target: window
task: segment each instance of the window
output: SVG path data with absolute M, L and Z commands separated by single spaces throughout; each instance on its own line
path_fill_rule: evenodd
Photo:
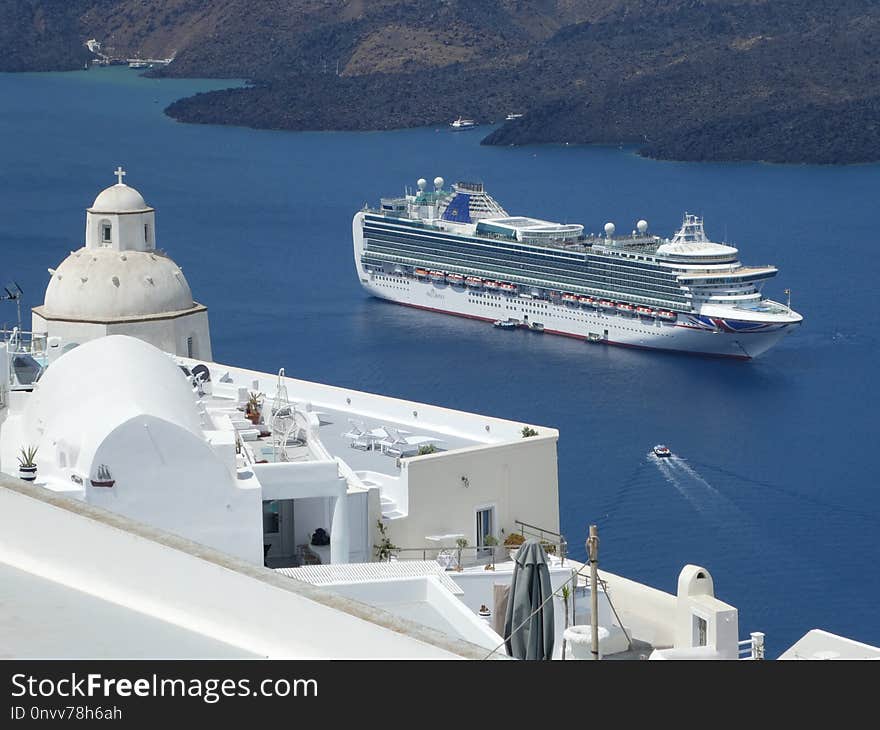
M 150 239 L 149 232 L 149 224 L 144 224 L 144 239 L 145 243 L 149 244 Z
M 111 243 L 111 232 L 112 226 L 108 223 L 102 223 L 102 243 L 107 244 Z
M 187 338 L 187 356 L 190 358 L 194 358 L 194 339 L 192 335 Z
M 707 646 L 707 620 L 698 616 L 694 616 L 694 646 Z
M 484 549 L 486 543 L 485 540 L 487 536 L 494 536 L 494 507 L 489 507 L 478 509 L 476 513 L 476 544 L 479 549 L 477 555 L 489 555 L 491 551 Z

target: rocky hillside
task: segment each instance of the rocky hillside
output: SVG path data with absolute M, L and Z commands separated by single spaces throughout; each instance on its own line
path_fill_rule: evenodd
M 500 126 L 483 141 L 487 144 L 638 142 L 646 155 L 684 160 L 733 159 L 836 163 L 880 160 L 878 125 L 880 6 L 875 0 L 438 0 L 268 0 L 165 0 L 161 5 L 145 0 L 0 0 L 2 11 L 0 69 L 82 67 L 82 41 L 93 36 L 122 56 L 176 57 L 160 74 L 246 78 L 253 82 L 248 88 L 202 94 L 173 104 L 167 112 L 181 121 L 237 124 L 280 129 L 372 129 L 445 124 L 461 113 L 487 123 L 502 119 L 510 111 L 525 113 L 522 119 Z

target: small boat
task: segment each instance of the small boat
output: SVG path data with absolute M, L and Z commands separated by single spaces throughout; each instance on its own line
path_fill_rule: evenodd
M 496 290 L 501 286 L 498 282 L 487 280 L 483 284 L 486 289 L 492 290 Z
M 478 277 L 471 276 L 466 278 L 466 282 L 467 286 L 474 288 L 481 288 L 483 285 L 483 280 Z
M 141 69 L 150 67 L 150 64 L 148 62 L 139 60 L 133 60 L 129 62 L 128 67 L 131 69 Z
M 599 300 L 599 306 L 608 309 L 612 309 L 616 308 L 616 304 L 612 301 L 602 299 L 604 300 Z
M 471 119 L 465 119 L 461 117 L 450 123 L 450 127 L 455 131 L 462 131 L 474 128 L 478 125 L 476 121 Z
M 624 313 L 632 313 L 634 310 L 634 306 L 630 304 L 621 302 L 617 304 L 617 310 Z
M 439 271 L 430 271 L 430 278 L 435 281 L 441 282 L 446 280 L 446 276 L 445 272 Z
M 655 311 L 649 307 L 644 306 L 640 306 L 636 307 L 636 310 L 639 315 L 651 317 L 655 317 Z
M 415 276 L 422 278 L 426 277 L 430 274 L 429 273 L 426 269 L 420 268 L 416 268 L 414 271 Z
M 590 306 L 594 304 L 595 300 L 591 297 L 587 296 L 582 296 L 578 298 L 579 303 L 586 306 Z
M 528 329 L 533 332 L 542 333 L 544 332 L 544 324 L 536 322 L 528 323 Z
M 509 121 L 521 118 L 524 115 L 521 113 L 509 113 L 506 117 L 506 121 Z
M 672 455 L 670 450 L 667 446 L 660 444 L 653 446 L 653 451 L 656 456 L 661 457 L 669 457 Z
M 575 294 L 565 293 L 561 295 L 562 302 L 571 303 L 578 303 L 578 298 Z
M 493 322 L 493 326 L 503 329 L 512 329 L 516 328 L 519 324 L 517 320 L 511 319 L 505 320 L 497 320 Z
M 657 310 L 657 317 L 664 320 L 671 321 L 676 321 L 677 317 L 676 313 L 671 311 L 665 310 Z
M 463 275 L 458 274 L 454 273 L 449 273 L 446 278 L 449 283 L 455 285 L 463 285 L 465 278 Z
M 498 285 L 501 290 L 507 293 L 514 293 L 517 289 L 516 285 L 507 282 L 503 282 Z

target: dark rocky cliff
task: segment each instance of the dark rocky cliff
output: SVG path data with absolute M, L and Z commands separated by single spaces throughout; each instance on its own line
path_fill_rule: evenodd
M 71 0 L 67 3 L 33 0 L 1 0 L 0 70 L 80 68 L 87 53 L 81 43 L 94 36 L 123 56 L 176 57 L 173 63 L 155 74 L 247 78 L 253 83 L 247 88 L 203 94 L 172 104 L 167 113 L 180 121 L 288 129 L 380 129 L 445 124 L 460 114 L 485 122 L 501 122 L 508 112 L 524 112 L 523 119 L 502 125 L 484 140 L 485 144 L 625 142 L 642 144 L 642 154 L 673 159 L 843 163 L 880 160 L 878 126 L 880 7 L 874 0 L 440 0 L 428 4 L 415 0 L 269 0 L 257 4 L 240 0 L 168 0 L 159 6 L 145 0 Z

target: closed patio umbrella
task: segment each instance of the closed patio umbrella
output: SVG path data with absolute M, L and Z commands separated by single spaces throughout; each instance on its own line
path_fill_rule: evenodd
M 509 655 L 517 659 L 538 660 L 551 659 L 554 645 L 554 608 L 552 599 L 548 601 L 552 592 L 551 582 L 546 553 L 537 539 L 529 539 L 521 545 L 517 553 L 512 577 L 504 629 L 505 643 Z

